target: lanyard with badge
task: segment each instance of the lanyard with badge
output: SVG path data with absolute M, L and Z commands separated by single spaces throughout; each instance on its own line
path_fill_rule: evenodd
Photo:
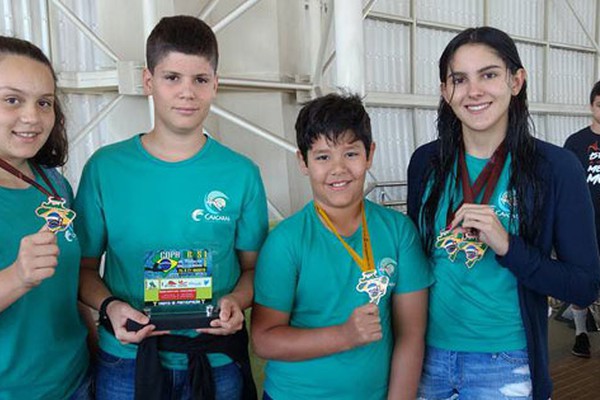
M 35 163 L 30 164 L 41 177 L 50 190 L 50 191 L 20 171 L 4 160 L 0 159 L 0 167 L 11 174 L 34 187 L 48 197 L 47 201 L 43 202 L 40 206 L 36 208 L 35 212 L 37 216 L 44 219 L 49 230 L 54 233 L 65 231 L 71 228 L 72 222 L 76 216 L 76 213 L 65 205 L 66 200 L 60 196 L 43 170 Z
M 475 181 L 471 186 L 465 158 L 464 145 L 460 147 L 458 161 L 458 172 L 461 183 L 463 195 L 463 199 L 453 211 L 449 207 L 446 220 L 446 226 L 450 225 L 456 212 L 464 204 L 476 204 L 476 199 L 480 194 L 485 185 L 485 190 L 480 204 L 488 204 L 495 189 L 506 160 L 507 152 L 505 142 L 502 142 L 485 166 Z M 436 240 L 435 246 L 445 250 L 450 260 L 454 262 L 459 252 L 464 251 L 466 258 L 465 264 L 468 268 L 472 268 L 478 261 L 482 259 L 489 245 L 478 240 L 477 233 L 469 230 L 443 229 L 440 233 Z
M 380 276 L 376 271 L 368 227 L 366 221 L 366 215 L 364 202 L 361 202 L 362 232 L 363 256 L 359 256 L 357 252 L 343 239 L 336 229 L 324 210 L 318 204 L 314 203 L 315 209 L 327 227 L 338 239 L 362 271 L 362 273 L 356 288 L 357 292 L 364 292 L 368 294 L 371 303 L 378 304 L 380 300 L 386 293 L 389 281 L 388 276 Z

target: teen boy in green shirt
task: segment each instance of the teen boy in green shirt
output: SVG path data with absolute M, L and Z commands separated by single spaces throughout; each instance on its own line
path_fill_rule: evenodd
M 363 199 L 365 176 L 372 163 L 375 146 L 372 141 L 369 117 L 358 97 L 332 94 L 307 103 L 300 112 L 296 125 L 299 164 L 303 173 L 309 177 L 314 199 L 296 214 L 280 223 L 269 236 L 260 252 L 255 281 L 255 301 L 252 318 L 252 337 L 256 353 L 269 360 L 266 368 L 265 399 L 384 399 L 388 394 L 395 399 L 414 399 L 419 380 L 424 348 L 428 288 L 432 280 L 416 229 L 406 216 Z
M 258 169 L 252 162 L 203 134 L 202 127 L 217 89 L 217 41 L 211 29 L 199 19 L 188 16 L 176 16 L 162 19 L 149 36 L 146 49 L 147 67 L 143 75 L 144 88 L 154 101 L 154 128 L 149 132 L 103 148 L 95 153 L 86 164 L 76 200 L 82 255 L 80 294 L 84 302 L 102 312 L 111 322 L 114 334 L 100 327 L 100 350 L 96 381 L 98 399 L 130 399 L 143 393 L 159 398 L 189 399 L 198 395 L 197 391 L 215 391 L 217 399 L 235 399 L 241 396 L 242 379 L 239 366 L 223 354 L 208 354 L 211 370 L 204 368 L 206 360 L 197 358 L 198 353 L 214 353 L 209 349 L 190 352 L 190 370 L 186 354 L 169 352 L 161 355 L 165 370 L 155 369 L 153 379 L 139 379 L 140 362 L 136 365 L 136 356 L 153 335 L 163 335 L 169 332 L 155 332 L 155 325 L 148 325 L 136 332 L 125 329 L 127 319 L 146 325 L 150 319 L 140 311 L 144 304 L 144 272 L 148 260 L 171 254 L 211 254 L 213 298 L 219 298 L 220 314 L 210 327 L 199 331 L 227 339 L 239 333 L 244 323 L 243 310 L 251 304 L 253 293 L 252 285 L 254 264 L 267 230 L 266 198 Z M 98 274 L 99 259 L 104 253 L 106 262 L 104 277 Z M 203 345 L 202 340 L 187 342 L 183 339 L 183 347 Z M 195 383 L 205 378 L 204 384 L 190 385 L 190 373 Z M 188 336 L 197 336 L 194 330 L 182 333 Z M 192 257 L 181 262 L 195 262 Z

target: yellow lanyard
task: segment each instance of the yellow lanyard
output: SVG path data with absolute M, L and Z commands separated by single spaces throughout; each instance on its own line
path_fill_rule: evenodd
M 362 225 L 362 232 L 363 252 L 364 256 L 360 257 L 353 248 L 348 245 L 338 232 L 325 212 L 318 204 L 314 203 L 315 208 L 317 212 L 321 217 L 328 228 L 332 231 L 348 252 L 363 272 L 372 271 L 375 269 L 374 261 L 366 219 L 366 215 L 365 211 L 364 202 L 361 203 Z

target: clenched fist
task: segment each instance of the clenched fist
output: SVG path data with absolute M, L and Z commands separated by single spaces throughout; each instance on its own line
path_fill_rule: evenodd
M 23 237 L 21 241 L 17 258 L 13 265 L 17 276 L 24 287 L 29 288 L 39 285 L 41 281 L 54 275 L 58 261 L 59 249 L 56 236 L 44 225 L 37 233 Z
M 355 347 L 367 344 L 382 339 L 382 329 L 377 305 L 370 303 L 363 306 L 357 307 L 343 325 L 343 331 L 346 336 Z

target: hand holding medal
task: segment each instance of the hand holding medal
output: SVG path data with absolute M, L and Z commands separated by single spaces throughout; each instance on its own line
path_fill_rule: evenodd
M 37 164 L 33 163 L 31 165 L 43 180 L 50 190 L 41 185 L 33 179 L 22 172 L 9 163 L 0 158 L 0 168 L 29 184 L 48 197 L 47 201 L 42 203 L 35 211 L 36 215 L 45 220 L 47 229 L 54 233 L 65 231 L 72 233 L 72 223 L 77 213 L 65 206 L 65 200 L 58 193 L 44 171 Z M 68 241 L 72 240 L 72 235 L 64 234 Z
M 57 237 L 44 225 L 39 231 L 31 235 L 23 237 L 21 241 L 17 258 L 13 265 L 17 276 L 24 287 L 29 288 L 39 285 L 42 281 L 54 275 L 58 262 L 59 249 L 57 243 Z
M 504 141 L 498 147 L 472 186 L 470 181 L 466 163 L 464 147 L 460 148 L 458 159 L 458 173 L 462 188 L 463 200 L 454 212 L 449 208 L 446 220 L 448 227 L 440 232 L 436 240 L 435 247 L 444 249 L 448 254 L 449 259 L 454 262 L 459 252 L 464 252 L 466 257 L 465 265 L 470 269 L 484 256 L 488 246 L 498 255 L 503 256 L 508 251 L 509 241 L 508 234 L 498 219 L 492 207 L 488 204 L 497 185 L 501 172 L 506 160 L 507 153 Z M 476 200 L 481 193 L 485 187 L 481 204 L 476 204 Z
M 380 300 L 386 294 L 389 280 L 386 276 L 379 275 L 375 268 L 375 263 L 370 240 L 370 236 L 366 219 L 366 214 L 364 202 L 360 205 L 361 212 L 363 254 L 362 258 L 341 236 L 322 207 L 315 202 L 314 206 L 317 213 L 328 228 L 336 237 L 350 255 L 362 272 L 356 287 L 357 292 L 367 294 L 369 298 L 368 304 L 355 308 L 345 323 L 340 326 L 343 335 L 348 339 L 348 343 L 352 343 L 351 347 L 361 346 L 382 339 L 382 330 L 378 305 Z
M 352 347 L 356 347 L 380 340 L 382 337 L 382 329 L 379 314 L 378 306 L 372 303 L 367 304 L 356 308 L 345 323 L 341 327 L 343 335 L 349 340 L 349 343 L 353 343 Z
M 484 204 L 463 204 L 456 213 L 449 229 L 453 230 L 460 225 L 462 229 L 467 231 L 479 241 L 488 245 L 498 256 L 503 256 L 508 252 L 509 244 L 509 235 L 499 220 L 492 206 Z

